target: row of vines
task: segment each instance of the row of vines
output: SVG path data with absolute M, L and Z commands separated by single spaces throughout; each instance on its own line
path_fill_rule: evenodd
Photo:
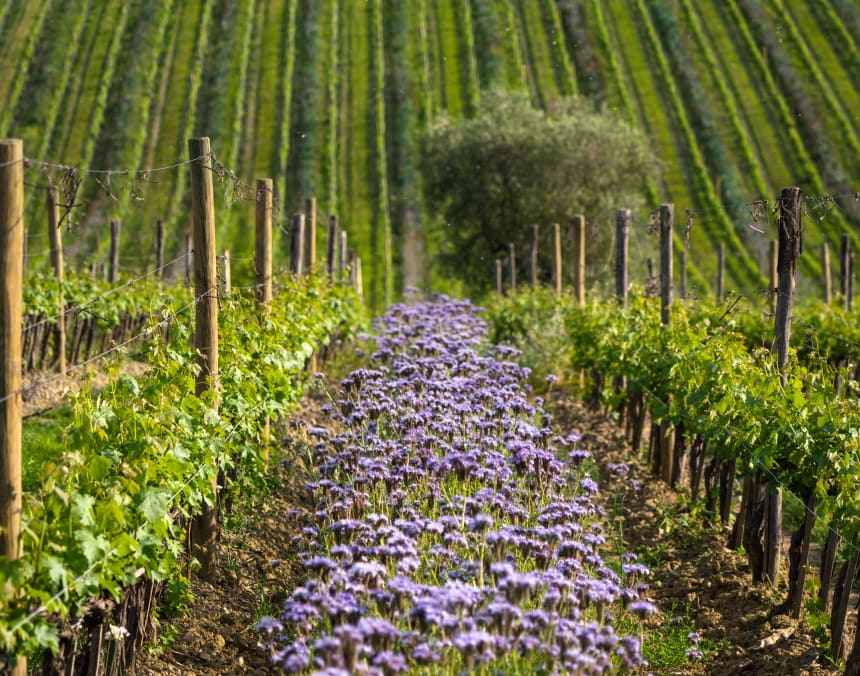
M 801 615 L 809 551 L 815 525 L 823 550 L 816 612 L 830 612 L 830 651 L 836 659 L 860 660 L 860 641 L 849 651 L 845 633 L 848 598 L 858 568 L 859 537 L 857 471 L 860 454 L 856 430 L 860 424 L 860 408 L 857 404 L 857 364 L 860 359 L 857 311 L 821 304 L 804 305 L 794 311 L 791 359 L 781 373 L 772 354 L 773 328 L 768 314 L 739 304 L 717 305 L 701 302 L 673 306 L 670 325 L 661 325 L 658 300 L 637 294 L 626 307 L 613 301 L 597 301 L 581 309 L 571 296 L 559 301 L 545 290 L 491 301 L 488 312 L 494 339 L 524 344 L 536 339 L 545 351 L 538 361 L 544 371 L 553 369 L 575 384 L 583 371 L 588 377 L 582 394 L 594 405 L 618 412 L 635 452 L 640 450 L 658 473 L 661 461 L 659 430 L 674 429 L 675 457 L 671 483 L 705 505 L 705 511 L 728 528 L 727 546 L 744 548 L 749 558 L 754 583 L 766 580 L 763 512 L 759 507 L 766 495 L 783 489 L 806 507 L 802 523 L 796 524 L 789 552 L 787 598 L 773 611 Z M 740 509 L 735 511 L 735 493 L 741 484 L 744 488 Z M 651 418 L 652 438 L 643 440 L 646 416 Z M 549 326 L 561 326 L 553 342 L 547 343 Z M 834 573 L 841 558 L 840 575 Z

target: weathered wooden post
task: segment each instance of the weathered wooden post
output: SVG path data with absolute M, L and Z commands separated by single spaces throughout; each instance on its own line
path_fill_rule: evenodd
M 531 237 L 529 255 L 529 281 L 530 287 L 533 291 L 537 285 L 538 267 L 539 228 L 539 227 L 536 223 L 531 226 Z
M 831 267 L 829 245 L 826 241 L 822 245 L 822 262 L 823 284 L 823 299 L 826 304 L 830 304 L 832 300 L 832 284 Z
M 834 590 L 833 607 L 830 624 L 831 634 L 831 654 L 837 661 L 845 658 L 846 648 L 844 637 L 845 631 L 845 622 L 848 610 L 851 594 L 860 564 L 860 555 L 855 550 L 843 564 Z
M 198 352 L 198 371 L 195 394 L 199 397 L 211 397 L 211 406 L 217 410 L 218 402 L 212 391 L 217 389 L 218 365 L 218 315 L 217 280 L 213 172 L 209 137 L 201 137 L 188 140 L 191 180 L 191 216 L 194 245 L 195 317 L 195 346 Z M 217 473 L 213 473 L 211 481 L 211 498 L 204 502 L 192 523 L 191 538 L 193 550 L 201 565 L 200 573 L 203 580 L 215 582 L 217 558 L 216 542 L 218 530 L 218 498 Z
M 304 241 L 305 237 L 305 216 L 301 213 L 297 213 L 293 215 L 292 224 L 291 261 L 291 269 L 294 274 L 298 275 L 302 275 L 303 271 L 303 262 L 305 251 Z
M 108 282 L 113 283 L 117 282 L 119 271 L 119 240 L 121 225 L 119 219 L 112 219 L 110 223 L 110 244 L 109 267 Z
M 561 226 L 556 222 L 553 226 L 553 239 L 554 245 L 553 252 L 553 279 L 556 295 L 560 296 L 562 292 L 562 256 L 561 233 Z
M 355 289 L 356 287 L 356 254 L 355 250 L 350 248 L 347 252 L 348 272 L 348 277 L 350 285 Z
M 306 227 L 305 238 L 307 241 L 307 250 L 306 263 L 304 267 L 306 271 L 313 271 L 316 264 L 317 254 L 317 206 L 315 197 L 311 197 L 307 200 L 306 211 Z
M 334 276 L 336 264 L 337 244 L 339 240 L 338 216 L 332 214 L 329 219 L 327 246 L 327 264 L 329 279 L 334 282 Z
M 516 276 L 516 251 L 514 243 L 509 243 L 508 247 L 509 251 L 509 280 L 511 293 L 515 293 L 517 281 Z
M 661 322 L 664 327 L 668 327 L 670 320 L 671 308 L 673 297 L 673 242 L 674 220 L 674 205 L 670 203 L 660 205 L 660 282 L 661 304 Z M 668 420 L 660 424 L 660 463 L 661 475 L 664 482 L 671 485 L 674 478 L 674 437 L 672 427 Z
M 769 266 L 770 294 L 771 315 L 776 313 L 778 290 L 777 253 L 777 243 L 774 239 L 769 242 Z
M 615 286 L 616 296 L 621 306 L 627 308 L 628 273 L 629 232 L 631 220 L 631 213 L 629 209 L 619 209 L 616 213 L 616 250 L 615 273 Z
M 192 264 L 193 252 L 192 237 L 190 233 L 185 234 L 185 250 L 184 259 L 186 284 L 191 285 Z
M 272 223 L 273 201 L 273 181 L 270 177 L 256 180 L 255 237 L 255 254 L 254 258 L 255 278 L 255 296 L 258 309 L 267 308 L 272 298 Z
M 360 256 L 355 256 L 354 262 L 355 268 L 354 283 L 355 281 L 355 289 L 359 298 L 359 299 L 363 299 L 363 288 L 362 265 Z
M 223 272 L 223 297 L 229 299 L 232 293 L 231 270 L 230 251 L 229 249 L 225 249 L 222 256 Z
M 802 251 L 802 231 L 801 224 L 802 194 L 800 188 L 786 188 L 781 192 L 778 231 L 778 278 L 774 349 L 777 354 L 777 361 L 783 386 L 788 382 L 784 370 L 788 361 L 792 314 L 795 288 L 795 277 L 796 261 Z M 768 492 L 767 508 L 765 573 L 774 587 L 778 583 L 780 564 L 780 548 L 782 537 L 782 498 L 781 487 Z M 793 606 L 800 603 L 802 596 L 809 550 L 809 538 L 803 538 L 800 569 L 796 570 L 797 578 L 790 582 L 790 612 L 794 615 Z M 811 528 L 815 521 L 806 515 L 804 522 Z M 797 610 L 799 616 L 799 604 Z
M 586 302 L 585 287 L 586 282 L 585 278 L 586 268 L 586 224 L 584 215 L 577 215 L 574 219 L 574 229 L 576 246 L 575 287 L 578 304 L 580 307 L 584 307 Z
M 347 263 L 348 239 L 346 230 L 341 230 L 340 233 L 338 262 L 339 260 L 339 278 L 341 282 L 343 282 L 347 271 Z
M 55 350 L 58 372 L 66 373 L 66 342 L 65 311 L 63 287 L 64 275 L 64 267 L 58 196 L 58 192 L 56 186 L 50 186 L 47 191 L 48 234 L 49 238 L 51 264 L 60 288 L 58 313 L 55 331 Z
M 724 296 L 725 261 L 725 246 L 723 243 L 719 243 L 717 253 L 718 260 L 717 279 L 717 299 L 718 303 L 722 303 Z
M 162 218 L 157 220 L 156 235 L 156 260 L 154 273 L 157 278 L 161 278 L 163 275 L 164 261 L 164 226 Z
M 843 304 L 845 310 L 850 312 L 851 306 L 851 302 L 849 298 L 849 287 L 851 247 L 850 237 L 848 233 L 842 233 L 840 240 L 841 245 L 840 256 L 840 292 L 842 296 Z
M 495 261 L 495 284 L 496 292 L 501 295 L 503 292 L 503 279 L 502 260 L 497 258 Z
M 0 372 L 0 556 L 16 560 L 21 554 L 19 541 L 22 507 L 22 401 L 21 390 L 22 356 L 21 334 L 22 328 L 23 280 L 24 210 L 23 144 L 20 139 L 0 140 L 0 267 L 0 352 L 4 359 L 4 365 Z M 18 656 L 9 673 L 22 676 L 27 673 L 25 656 Z

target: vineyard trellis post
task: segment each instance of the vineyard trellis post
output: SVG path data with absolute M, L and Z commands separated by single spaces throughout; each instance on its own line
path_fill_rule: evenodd
M 305 237 L 307 241 L 307 252 L 305 269 L 309 271 L 313 270 L 316 264 L 317 254 L 317 208 L 316 197 L 311 197 L 307 200 L 306 211 L 306 230 Z
M 669 324 L 673 292 L 673 243 L 674 219 L 674 204 L 660 204 L 660 280 L 661 302 L 661 322 L 664 326 Z
M 500 296 L 503 292 L 503 271 L 502 260 L 496 257 L 495 262 L 495 287 L 496 291 Z
M 800 188 L 787 188 L 782 191 L 779 214 L 778 300 L 775 322 L 775 339 L 774 343 L 782 385 L 786 386 L 787 378 L 785 371 L 789 356 L 789 346 L 795 287 L 795 277 L 796 261 L 802 251 L 802 194 Z M 800 527 L 792 537 L 789 553 L 789 592 L 786 604 L 789 615 L 795 618 L 800 618 L 812 530 L 815 523 L 815 511 L 816 501 L 814 489 L 804 496 L 806 510 Z M 767 562 L 767 572 L 774 586 L 778 580 L 782 522 L 782 496 L 779 488 L 768 493 Z
M 66 373 L 66 340 L 65 309 L 63 285 L 64 279 L 64 265 L 62 243 L 62 235 L 58 197 L 58 189 L 54 186 L 48 186 L 47 193 L 48 232 L 49 237 L 51 265 L 59 285 L 59 293 L 55 334 L 55 351 L 57 362 L 57 369 L 59 373 Z
M 560 224 L 556 223 L 553 226 L 553 282 L 556 295 L 560 296 L 562 292 L 562 258 L 561 229 Z
M 192 261 L 192 238 L 190 233 L 185 235 L 185 252 L 184 256 L 185 274 L 186 285 L 191 285 Z
M 305 216 L 301 213 L 297 213 L 293 215 L 292 224 L 291 261 L 291 271 L 297 275 L 302 275 L 303 271 L 303 260 L 305 251 L 304 247 L 305 227 Z
M 155 276 L 160 279 L 163 275 L 164 257 L 164 224 L 162 219 L 158 219 L 156 226 L 156 251 Z
M 774 239 L 769 242 L 769 280 L 770 284 L 769 291 L 771 314 L 775 316 L 777 303 L 777 288 L 778 284 L 777 263 L 777 243 Z
M 342 283 L 344 281 L 347 270 L 348 236 L 345 230 L 340 230 L 338 263 L 339 265 L 339 279 Z
M 108 282 L 113 283 L 117 282 L 119 271 L 119 240 L 121 227 L 121 223 L 119 219 L 112 219 L 110 223 L 110 240 L 109 263 Z
M 674 220 L 674 205 L 670 203 L 660 205 L 659 217 L 660 225 L 660 283 L 661 305 L 661 322 L 663 326 L 669 326 L 673 291 L 673 242 Z M 673 484 L 675 459 L 674 454 L 674 442 L 672 426 L 668 421 L 664 421 L 658 427 L 660 473 L 664 483 Z
M 231 267 L 230 249 L 224 249 L 222 257 L 222 270 L 223 276 L 222 280 L 223 286 L 223 297 L 229 299 L 232 292 Z
M 615 284 L 616 296 L 621 306 L 626 308 L 627 300 L 628 274 L 629 233 L 631 218 L 631 213 L 629 209 L 619 209 L 616 213 L 616 250 L 615 273 Z
M 273 180 L 269 178 L 260 178 L 256 182 L 255 223 L 255 255 L 254 259 L 255 281 L 255 297 L 259 308 L 264 308 L 268 306 L 272 298 L 272 224 L 273 202 Z
M 517 283 L 516 272 L 516 249 L 514 243 L 509 243 L 508 247 L 509 253 L 509 280 L 511 293 L 515 292 Z
M 336 255 L 337 249 L 337 243 L 339 239 L 339 234 L 338 217 L 335 215 L 331 215 L 329 221 L 327 243 L 327 268 L 330 281 L 334 281 Z
M 718 260 L 717 265 L 717 302 L 722 303 L 725 291 L 724 285 L 725 279 L 725 247 L 724 243 L 718 243 L 717 256 Z
M 842 297 L 844 309 L 849 312 L 851 308 L 851 300 L 849 296 L 849 285 L 850 269 L 851 245 L 850 238 L 848 233 L 842 233 L 840 240 L 841 247 L 840 254 L 840 290 Z
M 832 301 L 832 286 L 831 265 L 829 244 L 825 241 L 822 245 L 822 254 L 823 294 L 824 303 L 829 305 Z
M 585 273 L 586 269 L 585 265 L 586 255 L 586 229 L 585 216 L 580 214 L 574 217 L 574 228 L 576 248 L 575 285 L 577 301 L 580 307 L 585 307 Z
M 211 396 L 213 408 L 217 409 L 217 397 L 208 394 L 217 388 L 218 364 L 218 314 L 215 221 L 212 156 L 209 137 L 199 137 L 188 140 L 191 180 L 191 217 L 194 242 L 195 320 L 195 346 L 198 352 L 199 371 L 197 376 L 196 393 L 198 397 Z M 192 547 L 201 565 L 200 572 L 201 578 L 212 583 L 215 579 L 217 558 L 216 542 L 218 529 L 217 473 L 213 472 L 211 484 L 212 499 L 204 502 L 192 524 Z
M 22 400 L 21 389 L 23 277 L 24 216 L 23 143 L 20 139 L 0 140 L 0 264 L 3 268 L 0 272 L 0 352 L 4 359 L 4 366 L 0 375 L 0 556 L 16 560 L 20 555 L 20 535 L 22 504 Z M 19 655 L 10 673 L 22 676 L 27 673 L 25 657 Z
M 355 256 L 354 262 L 355 268 L 355 273 L 354 277 L 355 281 L 355 289 L 359 299 L 363 299 L 363 288 L 362 265 L 361 257 Z
M 539 227 L 536 223 L 531 226 L 531 237 L 529 253 L 529 284 L 531 289 L 534 290 L 537 284 L 538 268 Z

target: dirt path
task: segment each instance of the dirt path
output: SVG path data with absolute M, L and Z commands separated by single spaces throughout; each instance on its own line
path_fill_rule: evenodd
M 725 547 L 727 533 L 718 528 L 707 528 L 700 516 L 691 516 L 677 493 L 652 477 L 645 463 L 633 459 L 617 423 L 591 411 L 578 401 L 560 395 L 552 398 L 551 408 L 561 429 L 582 433 L 581 447 L 591 451 L 601 468 L 601 490 L 607 502 L 606 509 L 620 516 L 625 549 L 635 552 L 652 568 L 649 595 L 662 611 L 649 624 L 654 628 L 692 619 L 700 634 L 718 648 L 705 661 L 663 673 L 756 674 L 838 674 L 840 670 L 818 661 L 818 646 L 808 626 L 783 616 L 770 618 L 770 611 L 785 595 L 784 585 L 776 592 L 766 585 L 752 585 L 745 556 Z M 609 466 L 625 463 L 630 471 L 626 478 L 613 477 Z
M 559 429 L 582 433 L 581 447 L 591 451 L 601 468 L 600 484 L 608 514 L 620 521 L 624 549 L 636 552 L 652 569 L 649 596 L 662 611 L 649 622 L 655 632 L 679 622 L 691 622 L 712 647 L 703 662 L 692 662 L 676 669 L 655 671 L 662 674 L 837 674 L 840 670 L 817 663 L 818 647 L 807 625 L 783 618 L 768 618 L 775 601 L 781 600 L 785 591 L 773 592 L 768 586 L 752 586 L 744 556 L 724 547 L 726 533 L 704 527 L 699 517 L 688 517 L 677 494 L 652 478 L 643 465 L 631 458 L 617 424 L 563 395 L 552 396 L 550 406 Z M 185 617 L 162 619 L 161 636 L 173 636 L 165 646 L 140 652 L 138 674 L 271 674 L 266 657 L 258 645 L 254 626 L 261 615 L 276 612 L 288 590 L 296 583 L 300 572 L 289 556 L 292 533 L 289 517 L 302 474 L 293 461 L 276 462 L 268 493 L 246 501 L 228 521 L 220 546 L 219 584 L 212 586 L 193 578 L 192 591 L 196 599 Z M 298 427 L 328 422 L 319 412 L 320 402 L 311 400 L 294 417 Z M 610 467 L 624 462 L 630 471 L 624 479 L 612 474 Z M 303 443 L 299 433 L 289 443 Z

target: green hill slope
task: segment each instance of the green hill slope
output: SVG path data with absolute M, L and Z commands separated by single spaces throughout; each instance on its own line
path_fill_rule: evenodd
M 80 265 L 105 254 L 109 218 L 123 219 L 123 264 L 139 270 L 153 263 L 155 220 L 165 219 L 173 254 L 181 248 L 188 222 L 187 171 L 178 166 L 152 174 L 137 172 L 187 161 L 186 138 L 209 134 L 216 157 L 248 184 L 261 177 L 275 178 L 281 226 L 280 254 L 287 258 L 289 216 L 316 194 L 323 225 L 329 213 L 337 213 L 364 265 L 365 292 L 377 308 L 405 284 L 431 279 L 421 254 L 440 244 L 422 231 L 428 221 L 417 174 L 419 132 L 438 115 L 470 115 L 486 87 L 527 88 L 536 105 L 549 106 L 561 96 L 577 93 L 616 110 L 651 136 L 658 172 L 647 189 L 651 211 L 664 201 L 674 201 L 681 228 L 691 210 L 691 277 L 703 293 L 715 280 L 716 245 L 726 245 L 729 286 L 749 293 L 764 287 L 764 253 L 774 233 L 773 200 L 782 186 L 799 185 L 809 196 L 839 196 L 809 202 L 801 271 L 806 289 L 820 282 L 819 248 L 825 242 L 837 248 L 841 233 L 849 231 L 856 245 L 860 208 L 853 195 L 860 172 L 860 23 L 847 0 L 319 0 L 240 0 L 227 4 L 196 0 L 9 0 L 0 11 L 0 135 L 23 137 L 28 158 L 87 169 L 117 169 L 111 174 L 85 174 L 75 197 L 76 217 L 68 242 L 70 260 Z M 224 181 L 218 215 L 220 245 L 232 249 L 238 265 L 251 254 L 253 206 L 241 182 Z M 58 168 L 33 169 L 28 194 L 28 228 L 36 235 L 45 221 L 39 184 L 72 175 Z M 646 230 L 647 214 L 638 214 L 633 247 L 638 262 L 656 254 Z M 613 214 L 588 214 L 595 227 L 610 225 Z M 48 259 L 36 248 L 31 249 L 31 266 L 45 265 Z

